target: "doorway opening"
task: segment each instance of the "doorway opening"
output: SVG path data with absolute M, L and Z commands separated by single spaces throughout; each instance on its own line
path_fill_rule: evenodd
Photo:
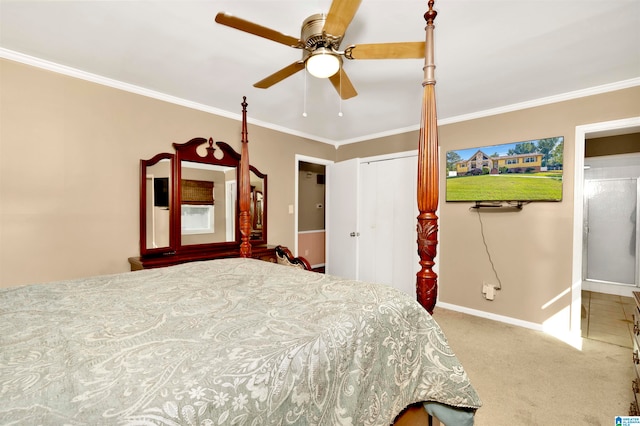
M 640 132 L 640 116 L 632 118 L 577 126 L 575 136 L 575 159 L 574 182 L 573 247 L 572 276 L 571 293 L 572 297 L 571 304 L 571 331 L 574 336 L 580 337 L 582 313 L 582 297 L 584 262 L 583 263 L 584 221 L 585 162 L 586 144 L 587 139 L 636 133 Z
M 295 209 L 295 236 L 294 255 L 303 257 L 308 260 L 314 271 L 324 272 L 326 265 L 326 230 L 327 168 L 332 162 L 326 160 L 296 155 L 296 175 L 295 190 L 296 194 Z

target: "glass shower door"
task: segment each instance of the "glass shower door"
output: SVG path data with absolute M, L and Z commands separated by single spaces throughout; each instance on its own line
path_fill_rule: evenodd
M 585 208 L 586 256 L 585 279 L 592 281 L 638 286 L 637 238 L 638 206 L 638 178 L 615 179 L 597 179 L 585 180 Z

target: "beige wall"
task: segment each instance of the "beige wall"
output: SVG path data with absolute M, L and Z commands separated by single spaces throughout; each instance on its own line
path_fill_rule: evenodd
M 336 161 L 342 161 L 354 158 L 362 158 L 399 152 L 404 152 L 416 150 L 418 146 L 419 131 L 415 131 L 394 135 L 383 138 L 374 139 L 362 142 L 345 145 L 339 147 L 336 156 Z
M 73 278 L 128 270 L 127 257 L 138 255 L 138 187 L 139 159 L 170 151 L 172 142 L 185 142 L 197 136 L 226 141 L 239 151 L 240 122 L 8 61 L 1 61 L 0 141 L 0 286 Z M 480 294 L 482 281 L 496 281 L 482 242 L 478 215 L 464 204 L 440 203 L 440 301 L 535 323 L 542 323 L 569 305 L 567 290 L 571 280 L 574 172 L 575 126 L 640 116 L 640 86 L 630 89 L 453 124 L 440 126 L 441 165 L 447 150 L 563 135 L 565 140 L 564 200 L 559 203 L 533 203 L 517 213 L 482 213 L 485 237 L 504 287 L 493 302 L 483 300 Z M 336 153 L 333 146 L 249 125 L 251 163 L 268 175 L 268 242 L 294 247 L 294 219 L 287 207 L 294 204 L 295 154 L 338 160 L 414 150 L 417 146 L 418 131 L 340 147 Z M 249 118 L 253 106 L 249 97 Z M 238 113 L 242 94 L 238 94 Z
M 535 203 L 525 206 L 521 212 L 499 213 L 481 213 L 485 238 L 503 287 L 493 302 L 484 300 L 481 291 L 483 281 L 493 283 L 497 281 L 483 244 L 478 213 L 469 210 L 470 203 L 440 203 L 439 262 L 440 301 L 472 309 L 540 324 L 557 315 L 569 306 L 573 251 L 572 240 L 574 197 L 574 177 L 575 126 L 640 116 L 640 86 L 629 89 L 478 119 L 441 126 L 438 131 L 441 149 L 440 164 L 445 164 L 445 151 L 556 136 L 564 136 L 563 201 L 556 203 Z M 418 131 L 374 143 L 364 142 L 339 148 L 337 156 L 341 160 L 416 149 Z M 444 176 L 441 172 L 440 193 L 444 199 Z
M 172 142 L 185 142 L 194 137 L 209 137 L 226 142 L 240 151 L 241 122 L 1 59 L 0 67 L 0 287 L 126 271 L 130 269 L 126 258 L 139 255 L 139 160 L 163 152 L 172 152 Z M 332 160 L 336 154 L 333 146 L 249 125 L 250 162 L 268 176 L 268 243 L 294 246 L 294 216 L 288 213 L 288 205 L 294 204 L 295 153 Z M 238 111 L 240 115 L 243 93 L 238 93 Z M 248 117 L 253 106 L 248 96 Z

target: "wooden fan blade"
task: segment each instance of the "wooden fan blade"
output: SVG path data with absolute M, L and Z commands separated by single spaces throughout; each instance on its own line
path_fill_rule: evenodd
M 302 43 L 298 38 L 284 34 L 266 27 L 253 23 L 224 12 L 221 12 L 216 15 L 215 21 L 220 24 L 227 26 L 271 40 L 292 47 L 301 48 Z
M 357 92 L 351 82 L 343 68 L 341 66 L 340 71 L 328 78 L 342 99 L 348 99 L 356 96 Z
M 350 59 L 416 59 L 425 57 L 425 42 L 403 42 L 399 43 L 364 44 L 356 45 L 347 49 Z
M 274 73 L 262 80 L 252 85 L 257 88 L 266 89 L 292 75 L 306 68 L 304 62 L 295 62 Z
M 342 37 L 345 33 L 347 28 L 351 22 L 360 5 L 361 0 L 333 0 L 326 18 L 323 30 L 328 34 L 338 37 Z

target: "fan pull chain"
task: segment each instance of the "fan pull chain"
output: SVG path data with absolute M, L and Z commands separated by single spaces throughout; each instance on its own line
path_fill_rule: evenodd
M 307 117 L 306 107 L 307 89 L 307 72 L 305 69 L 304 78 L 304 82 L 303 107 L 303 111 L 302 115 L 303 117 Z
M 342 74 L 341 69 L 337 72 L 341 73 L 339 75 L 339 93 L 339 111 L 338 116 L 341 117 L 343 116 L 342 107 Z

